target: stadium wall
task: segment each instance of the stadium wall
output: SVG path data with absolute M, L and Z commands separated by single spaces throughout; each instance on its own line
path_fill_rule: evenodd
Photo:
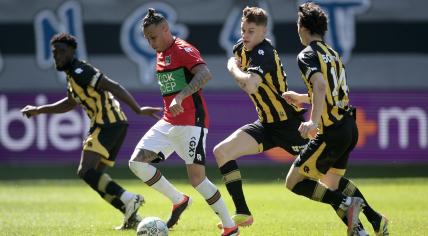
M 44 1 L 40 0 L 28 1 L 16 1 L 0 0 L 0 164 L 24 163 L 31 164 L 51 163 L 57 164 L 76 163 L 80 152 L 81 139 L 86 133 L 88 122 L 80 110 L 61 115 L 39 117 L 32 120 L 23 119 L 18 110 L 27 104 L 41 104 L 45 102 L 53 102 L 65 95 L 64 77 L 54 69 L 49 46 L 50 35 L 63 30 L 76 34 L 80 40 L 79 55 L 133 92 L 142 104 L 161 105 L 158 87 L 153 75 L 153 52 L 147 45 L 138 30 L 138 23 L 148 7 L 156 7 L 169 17 L 174 33 L 197 46 L 200 50 L 214 76 L 206 89 L 212 124 L 208 138 L 208 153 L 209 163 L 213 163 L 211 150 L 213 146 L 235 129 L 256 119 L 256 113 L 249 99 L 235 84 L 224 67 L 232 45 L 239 35 L 239 14 L 244 4 L 259 4 L 271 13 L 271 22 L 269 35 L 275 43 L 285 66 L 289 89 L 304 92 L 304 85 L 299 76 L 295 58 L 301 47 L 296 31 L 296 7 L 301 1 L 288 0 L 256 1 L 231 1 L 227 0 L 211 1 L 196 0 L 166 1 Z M 381 164 L 402 163 L 428 163 L 427 146 L 428 85 L 425 71 L 428 66 L 428 48 L 421 46 L 428 41 L 428 16 L 425 11 L 428 2 L 421 0 L 398 1 L 378 0 L 319 0 L 330 12 L 330 30 L 327 40 L 341 51 L 347 62 L 348 82 L 351 88 L 351 101 L 359 110 L 360 143 L 352 157 L 352 163 L 366 164 L 375 162 Z M 154 121 L 146 118 L 136 117 L 125 107 L 131 122 L 130 132 L 120 154 L 119 163 L 125 163 L 139 139 Z M 262 154 L 262 158 L 246 157 L 246 163 L 275 163 L 289 161 L 286 153 L 275 150 Z M 178 162 L 178 157 L 173 157 L 173 163 Z

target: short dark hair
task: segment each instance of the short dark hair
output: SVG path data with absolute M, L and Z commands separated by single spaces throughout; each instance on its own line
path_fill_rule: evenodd
M 165 21 L 165 17 L 161 14 L 156 12 L 156 10 L 152 8 L 149 8 L 147 13 L 145 17 L 143 19 L 143 28 L 145 28 L 153 24 L 157 25 L 158 24 L 161 22 Z
M 50 42 L 51 44 L 51 45 L 55 43 L 64 43 L 73 48 L 74 49 L 78 48 L 77 47 L 77 42 L 75 37 L 67 33 L 61 32 L 63 33 L 59 33 L 53 36 Z
M 320 6 L 312 2 L 308 2 L 299 6 L 298 11 L 298 24 L 308 29 L 311 33 L 312 34 L 318 34 L 322 36 L 324 36 L 326 31 L 328 30 L 328 26 L 327 25 L 328 21 L 327 14 L 322 10 Z
M 268 21 L 268 15 L 264 9 L 257 7 L 250 7 L 248 6 L 243 9 L 243 13 L 242 18 L 241 17 L 242 22 L 246 21 L 250 23 L 254 23 L 257 25 L 261 25 L 266 26 Z

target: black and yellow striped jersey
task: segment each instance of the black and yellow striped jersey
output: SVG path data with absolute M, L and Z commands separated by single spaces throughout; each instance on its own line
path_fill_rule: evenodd
M 109 125 L 115 123 L 127 123 L 127 119 L 124 113 L 121 109 L 119 103 L 110 92 L 97 89 L 97 83 L 102 76 L 102 73 L 96 68 L 86 62 L 74 59 L 69 70 L 67 72 L 67 91 L 69 95 L 71 95 L 78 104 L 80 104 L 87 114 L 91 121 L 91 126 L 96 125 Z
M 242 38 L 233 46 L 233 53 L 241 62 L 241 69 L 245 72 L 250 72 L 258 74 L 262 78 L 262 82 L 259 85 L 257 92 L 250 95 L 258 113 L 258 118 L 261 123 L 270 123 L 287 120 L 289 116 L 302 112 L 302 109 L 292 105 L 289 105 L 281 96 L 283 92 L 287 91 L 286 75 L 283 68 L 281 61 L 277 52 L 270 42 L 266 39 L 255 47 L 250 51 L 246 50 L 243 45 Z
M 343 117 L 344 112 L 349 109 L 349 90 L 345 71 L 345 67 L 338 53 L 323 41 L 313 41 L 303 50 L 302 50 L 298 56 L 298 65 L 300 69 L 302 77 L 308 89 L 308 93 L 311 101 L 313 90 L 310 80 L 311 76 L 315 73 L 318 72 L 322 73 L 324 79 L 327 83 L 325 103 L 324 109 L 322 115 L 322 126 L 319 128 L 328 127 L 339 122 Z

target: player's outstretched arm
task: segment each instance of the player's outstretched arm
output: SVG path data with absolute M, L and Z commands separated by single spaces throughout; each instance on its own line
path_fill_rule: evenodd
M 311 103 L 310 102 L 308 94 L 303 94 L 297 93 L 293 91 L 287 91 L 283 93 L 282 96 L 287 102 L 287 103 L 292 104 L 298 105 L 303 103 L 307 104 Z
M 228 61 L 227 66 L 228 71 L 231 73 L 237 83 L 240 87 L 242 89 L 247 93 L 250 94 L 256 93 L 259 85 L 262 81 L 261 76 L 255 73 L 248 73 L 244 72 L 240 69 L 238 65 L 239 63 L 235 57 L 231 57 Z
M 64 113 L 69 111 L 73 109 L 77 104 L 74 100 L 74 99 L 69 96 L 68 96 L 54 103 L 38 106 L 27 105 L 22 109 L 21 110 L 22 113 L 29 118 L 43 113 Z
M 97 89 L 105 90 L 110 92 L 116 97 L 127 104 L 134 112 L 140 115 L 146 115 L 151 116 L 157 119 L 161 119 L 160 118 L 156 113 L 162 111 L 162 108 L 158 107 L 140 107 L 140 106 L 133 96 L 122 86 L 118 83 L 117 82 L 110 79 L 105 76 L 102 76 L 99 80 L 97 84 Z
M 171 103 L 169 107 L 170 111 L 173 116 L 175 116 L 183 112 L 184 112 L 184 108 L 180 105 L 185 98 L 198 91 L 203 87 L 204 87 L 207 82 L 212 79 L 212 75 L 208 68 L 206 64 L 201 64 L 196 66 L 190 71 L 194 75 L 190 83 L 179 92 L 175 97 Z

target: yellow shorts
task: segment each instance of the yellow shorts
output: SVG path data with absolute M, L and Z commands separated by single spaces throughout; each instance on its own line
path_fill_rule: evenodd
M 91 128 L 88 135 L 85 139 L 83 143 L 83 151 L 90 151 L 98 153 L 105 158 L 101 160 L 101 161 L 108 166 L 113 166 L 115 162 L 116 157 L 125 138 L 127 131 L 128 124 L 120 124 L 115 124 L 107 126 L 100 126 L 96 125 Z

